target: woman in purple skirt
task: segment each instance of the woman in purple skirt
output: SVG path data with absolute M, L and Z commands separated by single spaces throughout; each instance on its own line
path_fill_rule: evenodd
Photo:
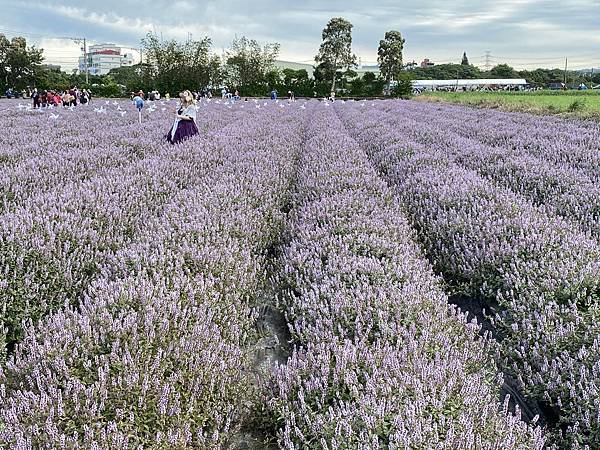
M 190 91 L 187 90 L 180 93 L 180 104 L 176 113 L 176 118 L 172 127 L 166 138 L 171 144 L 176 144 L 199 133 L 196 123 L 196 108 L 194 98 Z

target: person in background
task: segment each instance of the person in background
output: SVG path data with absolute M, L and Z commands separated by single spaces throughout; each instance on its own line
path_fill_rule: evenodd
M 273 89 L 270 94 L 271 100 L 277 100 L 277 90 L 275 89 Z
M 66 106 L 76 106 L 77 104 L 77 91 L 75 86 L 72 86 L 69 90 L 68 92 L 70 101 L 69 100 L 69 104 Z
M 70 95 L 67 90 L 66 92 L 63 93 L 62 97 L 62 101 L 63 107 L 66 107 L 70 105 Z
M 54 106 L 59 106 L 61 103 L 61 98 L 57 92 L 53 93 L 53 102 Z
M 31 97 L 33 100 L 33 108 L 38 108 L 40 105 L 40 96 L 37 90 L 37 88 L 34 88 L 33 93 L 32 91 Z
M 166 136 L 166 140 L 172 144 L 177 144 L 199 133 L 196 121 L 196 103 L 190 91 L 187 90 L 180 93 L 180 103 L 176 112 L 175 120 L 169 132 Z
M 134 96 L 132 100 L 134 103 L 140 113 L 144 105 L 143 91 L 139 91 L 141 92 Z

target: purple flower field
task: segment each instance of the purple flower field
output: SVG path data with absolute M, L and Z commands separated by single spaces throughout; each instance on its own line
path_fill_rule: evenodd
M 15 100 L 2 100 L 0 110 L 0 448 L 25 449 L 464 449 L 600 448 L 600 128 L 597 124 L 416 102 L 201 102 L 197 105 L 200 134 L 174 147 L 163 140 L 172 122 L 175 101 L 146 104 L 141 125 L 130 102 L 101 100 L 72 109 L 31 111 Z M 469 302 L 486 305 L 487 332 L 469 314 Z M 505 384 L 512 382 L 520 398 L 505 397 Z M 279 328 L 266 316 L 266 309 L 281 319 Z M 521 413 L 521 406 L 534 409 L 535 418 Z M 456 296 L 463 298 L 463 311 L 452 304 Z

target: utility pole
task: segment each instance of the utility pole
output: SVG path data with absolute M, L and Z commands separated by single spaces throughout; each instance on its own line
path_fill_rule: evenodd
M 79 44 L 83 43 L 83 47 L 79 48 L 83 51 L 84 67 L 85 74 L 86 84 L 89 84 L 89 74 L 88 65 L 87 44 L 86 39 L 84 36 L 83 38 L 77 37 L 72 37 L 71 40 L 76 43 Z
M 456 83 L 455 92 L 458 92 L 459 76 L 459 72 L 457 69 L 456 76 Z
M 485 70 L 488 71 L 491 69 L 491 53 L 488 49 L 485 53 Z
M 564 82 L 565 88 L 566 90 L 567 80 L 567 74 L 568 62 L 568 58 L 565 58 L 565 62 L 564 77 Z
M 84 63 L 86 84 L 87 86 L 89 83 L 89 79 L 88 60 L 86 40 L 86 39 L 84 36 L 83 41 Z

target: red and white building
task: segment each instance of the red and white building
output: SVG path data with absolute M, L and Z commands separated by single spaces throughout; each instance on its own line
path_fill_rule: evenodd
M 125 66 L 130 66 L 134 64 L 133 56 L 130 52 L 122 54 L 121 48 L 113 44 L 97 44 L 89 47 L 88 53 L 84 56 L 87 58 L 87 67 L 89 74 L 96 75 L 104 75 L 109 73 L 113 69 Z M 79 69 L 81 73 L 85 73 L 85 61 L 84 57 L 79 57 Z

